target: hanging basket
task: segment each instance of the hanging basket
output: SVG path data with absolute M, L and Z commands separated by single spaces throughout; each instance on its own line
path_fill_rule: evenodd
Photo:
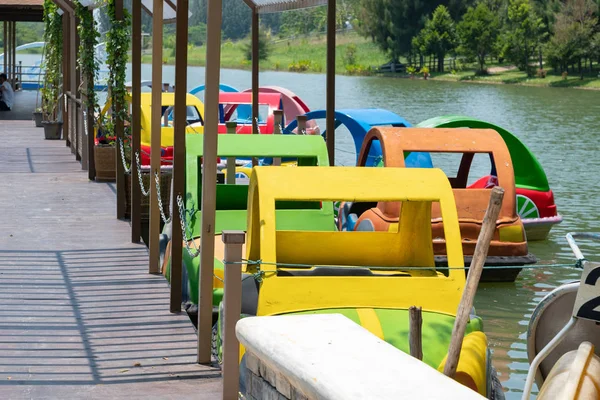
M 96 180 L 101 181 L 116 181 L 116 147 L 111 145 L 96 145 L 94 148 L 94 157 L 96 173 Z
M 160 195 L 162 200 L 163 208 L 167 218 L 170 216 L 170 209 L 172 173 L 172 166 L 161 166 Z M 125 195 L 126 205 L 125 218 L 131 218 L 131 196 L 132 176 L 130 172 L 125 175 Z M 150 191 L 150 185 L 156 185 L 154 176 L 150 174 L 150 168 L 146 167 L 142 167 L 141 172 L 144 189 Z M 149 221 L 149 207 L 150 197 L 141 195 L 141 221 Z M 139 186 L 139 182 L 134 182 L 134 184 Z

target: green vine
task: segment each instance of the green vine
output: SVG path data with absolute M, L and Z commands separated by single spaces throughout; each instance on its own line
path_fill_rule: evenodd
M 92 14 L 89 9 L 78 2 L 75 2 L 76 6 L 76 15 L 79 21 L 77 29 L 80 39 L 80 43 L 78 51 L 78 63 L 82 77 L 86 78 L 82 85 L 80 89 L 84 96 L 85 104 L 87 108 L 92 108 L 95 112 L 98 108 L 98 99 L 95 91 L 93 85 L 96 81 L 98 77 L 99 65 L 94 52 L 100 36 L 96 28 L 95 21 Z M 86 88 L 83 84 L 85 81 L 89 84 Z
M 129 117 L 128 113 L 127 96 L 127 92 L 125 84 L 126 72 L 126 65 L 128 61 L 128 53 L 130 42 L 130 37 L 131 17 L 127 9 L 123 9 L 123 17 L 120 21 L 116 15 L 115 0 L 108 0 L 107 5 L 108 14 L 111 24 L 111 29 L 107 32 L 106 37 L 107 64 L 109 72 L 108 83 L 108 89 L 111 101 L 113 125 L 115 125 L 117 119 L 124 121 L 128 121 Z
M 45 25 L 44 36 L 45 45 L 44 52 L 44 60 L 45 71 L 43 87 L 41 90 L 42 94 L 42 110 L 44 118 L 49 121 L 56 121 L 58 116 L 58 107 L 60 103 L 61 89 L 61 70 L 63 45 L 62 30 L 62 18 L 58 13 L 58 6 L 51 0 L 44 0 L 44 21 Z

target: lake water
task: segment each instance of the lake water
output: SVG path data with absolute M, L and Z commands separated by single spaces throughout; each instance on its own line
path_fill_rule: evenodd
M 553 229 L 547 241 L 530 243 L 530 251 L 536 255 L 542 264 L 571 263 L 574 258 L 564 238 L 566 233 L 572 231 L 589 231 L 600 232 L 600 221 L 598 213 L 600 206 L 600 160 L 598 156 L 600 133 L 600 91 L 527 87 L 504 85 L 464 84 L 376 77 L 351 77 L 339 76 L 336 80 L 336 108 L 357 108 L 378 107 L 391 110 L 414 124 L 432 117 L 448 114 L 462 114 L 498 124 L 515 134 L 534 152 L 545 169 L 560 213 L 565 221 Z M 527 372 L 526 331 L 531 312 L 547 292 L 563 283 L 579 279 L 580 271 L 567 268 L 525 269 L 515 283 L 481 284 L 476 299 L 475 307 L 484 320 L 484 328 L 494 352 L 493 361 L 509 399 L 519 399 Z M 299 95 L 311 109 L 325 108 L 325 75 L 265 72 L 260 74 L 260 84 L 284 86 Z M 336 164 L 353 166 L 355 159 L 353 142 L 349 134 L 338 131 L 336 147 Z M 242 90 L 251 87 L 251 77 L 248 71 L 222 70 L 221 81 Z M 188 70 L 188 89 L 204 83 L 204 68 L 191 66 Z M 600 246 L 583 242 L 582 249 L 591 261 L 600 259 Z M 174 82 L 174 67 L 163 66 L 164 82 Z M 151 79 L 151 65 L 143 65 L 141 79 Z
M 462 114 L 498 124 L 517 135 L 536 155 L 546 171 L 560 213 L 565 221 L 553 229 L 547 241 L 530 243 L 530 251 L 536 255 L 542 264 L 571 263 L 574 258 L 564 238 L 566 233 L 572 231 L 600 231 L 599 211 L 600 207 L 600 160 L 598 156 L 600 133 L 600 91 L 528 87 L 504 85 L 463 84 L 392 78 L 338 76 L 336 80 L 336 108 L 380 107 L 391 110 L 414 124 L 435 116 L 450 114 Z M 549 268 L 524 270 L 515 283 L 481 284 L 476 299 L 475 307 L 484 320 L 484 328 L 494 352 L 493 361 L 509 399 L 519 399 L 528 368 L 526 345 L 526 331 L 531 312 L 547 292 L 563 283 L 579 279 L 580 270 Z M 325 93 L 326 81 L 324 75 L 265 72 L 260 75 L 260 85 L 279 85 L 290 89 L 300 96 L 311 109 L 326 108 Z M 336 164 L 353 165 L 355 158 L 351 136 L 338 131 L 336 147 Z M 222 70 L 221 81 L 242 90 L 251 87 L 251 77 L 248 71 Z M 204 83 L 204 68 L 190 67 L 188 71 L 189 89 Z M 582 249 L 589 259 L 600 259 L 600 246 L 584 242 Z M 164 66 L 164 81 L 174 82 L 174 67 Z M 145 64 L 142 71 L 143 79 L 151 79 L 151 67 Z

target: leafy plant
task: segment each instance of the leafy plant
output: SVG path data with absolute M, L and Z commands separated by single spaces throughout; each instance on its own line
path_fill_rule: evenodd
M 357 47 L 354 43 L 351 43 L 346 47 L 344 55 L 344 65 L 349 66 L 351 66 L 356 65 L 357 61 L 356 59 Z
M 420 71 L 420 73 L 422 73 L 425 79 L 430 75 L 430 71 L 428 67 L 427 66 L 423 66 Z
M 58 8 L 52 0 L 44 0 L 44 20 L 45 24 L 44 37 L 46 44 L 44 49 L 45 69 L 44 82 L 42 90 L 42 101 L 43 117 L 48 121 L 57 121 L 59 107 L 62 87 L 61 86 L 61 75 L 62 53 L 63 46 L 62 37 L 62 19 L 58 12 Z
M 422 53 L 433 54 L 437 57 L 437 68 L 438 72 L 444 72 L 444 59 L 446 54 L 452 51 L 456 48 L 458 41 L 455 26 L 449 11 L 445 6 L 441 5 L 436 8 L 431 17 L 426 19 L 425 26 L 412 41 L 413 46 L 417 46 Z
M 414 76 L 417 71 L 416 67 L 411 65 L 406 68 L 406 72 L 412 77 Z
M 123 9 L 123 19 L 118 19 L 116 13 L 115 0 L 108 0 L 107 9 L 112 26 L 106 35 L 106 46 L 107 58 L 106 63 L 109 71 L 107 84 L 111 105 L 111 110 L 110 117 L 112 120 L 112 124 L 106 124 L 107 129 L 111 129 L 114 133 L 114 127 L 118 121 L 128 121 L 129 117 L 128 113 L 127 92 L 125 84 L 126 70 L 130 40 L 131 17 L 127 9 Z
M 99 65 L 94 52 L 95 47 L 98 43 L 98 39 L 100 35 L 96 29 L 95 22 L 92 12 L 80 3 L 76 1 L 76 15 L 79 21 L 77 29 L 80 39 L 80 43 L 78 51 L 78 63 L 81 74 L 84 79 L 80 88 L 81 92 L 85 94 L 84 103 L 88 109 L 90 108 L 95 112 L 98 108 L 98 101 L 96 93 L 93 86 L 98 77 Z M 87 82 L 87 86 L 83 85 Z

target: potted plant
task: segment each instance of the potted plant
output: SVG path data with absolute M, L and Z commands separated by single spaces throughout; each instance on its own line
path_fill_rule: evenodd
M 423 77 L 426 81 L 430 75 L 430 71 L 428 67 L 427 66 L 423 66 L 420 71 L 423 75 Z
M 43 115 L 42 109 L 41 107 L 37 107 L 33 113 L 33 118 L 36 127 L 43 127 L 42 123 Z
M 414 76 L 416 72 L 416 67 L 415 67 L 411 65 L 406 68 L 406 72 L 409 74 L 410 78 L 410 79 L 414 79 Z
M 45 68 L 44 82 L 42 90 L 42 119 L 41 124 L 43 125 L 46 139 L 60 139 L 62 131 L 62 122 L 58 118 L 61 95 L 61 78 L 62 50 L 63 46 L 62 41 L 62 19 L 58 12 L 58 8 L 52 0 L 44 0 L 44 20 L 45 24 L 44 39 L 46 43 L 44 48 Z
M 116 159 L 117 154 L 116 149 L 116 140 L 112 118 L 110 115 L 100 115 L 96 128 L 96 138 L 94 150 L 94 157 L 96 173 L 96 180 L 107 181 L 114 181 L 116 178 Z

